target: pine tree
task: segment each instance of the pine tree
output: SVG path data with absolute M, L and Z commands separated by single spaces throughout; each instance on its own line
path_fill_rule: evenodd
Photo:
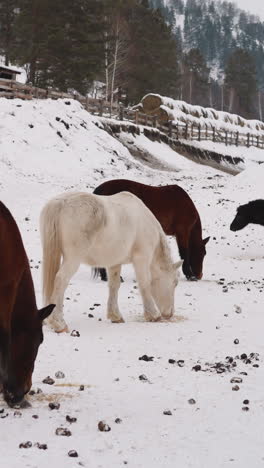
M 66 91 L 71 87 L 82 93 L 87 91 L 88 85 L 102 67 L 103 57 L 103 39 L 102 35 L 103 21 L 101 2 L 97 0 L 55 0 L 20 0 L 20 8 L 15 27 L 17 40 L 13 56 L 19 64 L 28 64 L 29 72 L 28 78 L 34 85 L 43 86 L 53 86 Z
M 9 65 L 11 52 L 13 46 L 14 36 L 14 24 L 16 15 L 16 11 L 18 4 L 18 0 L 0 0 L 0 29 L 1 39 L 0 48 L 0 52 L 4 57 L 5 65 Z
M 127 75 L 128 81 L 129 97 L 132 102 L 136 102 L 141 99 L 144 95 L 150 92 L 158 93 L 173 97 L 178 97 L 179 93 L 179 66 L 178 62 L 179 56 L 176 42 L 171 32 L 170 28 L 166 24 L 159 11 L 145 6 L 139 2 L 135 2 L 136 7 L 128 11 L 128 22 L 130 25 L 130 35 L 131 47 L 129 57 L 129 63 L 130 67 Z
M 252 103 L 257 92 L 256 69 L 253 57 L 244 49 L 238 49 L 229 56 L 225 71 L 225 84 L 230 92 L 230 98 L 229 111 L 238 113 L 248 118 L 253 117 L 253 108 Z
M 209 76 L 209 69 L 206 64 L 205 60 L 199 49 L 194 48 L 184 55 L 183 62 L 183 73 L 182 77 L 183 89 L 183 99 L 187 101 L 192 104 L 198 104 L 203 105 L 207 104 L 208 100 Z

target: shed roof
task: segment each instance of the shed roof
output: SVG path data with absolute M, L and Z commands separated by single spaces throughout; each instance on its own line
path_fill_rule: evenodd
M 17 70 L 18 69 L 7 67 L 9 66 L 0 65 L 0 71 L 9 72 L 15 74 L 21 74 L 21 71 Z

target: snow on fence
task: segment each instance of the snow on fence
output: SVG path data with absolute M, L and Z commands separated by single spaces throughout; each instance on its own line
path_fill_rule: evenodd
M 34 98 L 39 99 L 45 99 L 49 98 L 54 99 L 65 98 L 78 100 L 84 106 L 86 110 L 95 115 L 118 119 L 122 121 L 129 121 L 137 125 L 149 126 L 155 128 L 164 133 L 173 140 L 182 140 L 201 141 L 210 140 L 214 142 L 220 142 L 226 145 L 246 146 L 248 147 L 253 146 L 264 150 L 264 135 L 260 136 L 249 132 L 245 133 L 237 131 L 230 131 L 217 129 L 216 127 L 198 124 L 193 122 L 177 123 L 171 120 L 161 123 L 158 119 L 158 115 L 148 115 L 139 111 L 138 109 L 128 109 L 117 103 L 110 103 L 101 99 L 97 99 L 75 93 L 66 93 L 55 90 L 50 87 L 46 88 L 40 88 L 27 84 L 20 83 L 14 80 L 6 79 L 0 79 L 0 97 L 11 98 L 19 98 L 29 100 Z

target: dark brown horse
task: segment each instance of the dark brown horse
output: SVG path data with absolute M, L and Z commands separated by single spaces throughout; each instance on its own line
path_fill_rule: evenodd
M 0 201 L 0 381 L 6 402 L 11 406 L 17 405 L 26 406 L 24 396 L 29 390 L 31 386 L 31 380 L 35 361 L 40 343 L 43 341 L 42 326 L 43 320 L 49 316 L 55 305 L 50 305 L 39 311 L 37 309 L 34 288 L 28 260 L 17 224 L 9 211 Z
M 124 179 L 117 179 L 105 182 L 97 187 L 94 191 L 94 194 L 101 195 L 111 195 L 123 191 L 128 191 L 139 197 L 152 212 L 160 223 L 165 233 L 176 238 L 181 259 L 183 259 L 183 272 L 187 279 L 192 280 L 201 279 L 203 272 L 203 260 L 206 253 L 205 245 L 210 238 L 202 239 L 202 228 L 199 214 L 193 202 L 187 193 L 179 185 L 155 186 L 150 186 L 137 182 Z M 100 268 L 100 274 L 102 279 L 106 279 L 104 270 Z

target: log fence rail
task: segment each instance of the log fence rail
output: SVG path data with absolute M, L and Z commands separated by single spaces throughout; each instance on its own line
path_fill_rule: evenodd
M 131 122 L 138 126 L 141 125 L 155 128 L 164 133 L 170 138 L 176 140 L 204 141 L 209 140 L 213 142 L 220 142 L 226 145 L 243 146 L 253 146 L 264 150 L 264 134 L 260 136 L 249 132 L 245 132 L 220 130 L 215 127 L 193 123 L 192 121 L 178 123 L 171 121 L 162 123 L 158 121 L 158 116 L 154 115 L 148 115 L 138 110 L 129 109 L 114 102 L 111 107 L 109 102 L 99 99 L 82 96 L 77 93 L 70 94 L 58 91 L 51 88 L 40 88 L 27 84 L 20 83 L 14 80 L 6 79 L 0 79 L 0 97 L 11 98 L 20 98 L 25 100 L 38 99 L 45 99 L 49 98 L 54 99 L 76 99 L 83 105 L 86 110 L 95 115 L 107 118 L 113 118 L 118 120 Z

